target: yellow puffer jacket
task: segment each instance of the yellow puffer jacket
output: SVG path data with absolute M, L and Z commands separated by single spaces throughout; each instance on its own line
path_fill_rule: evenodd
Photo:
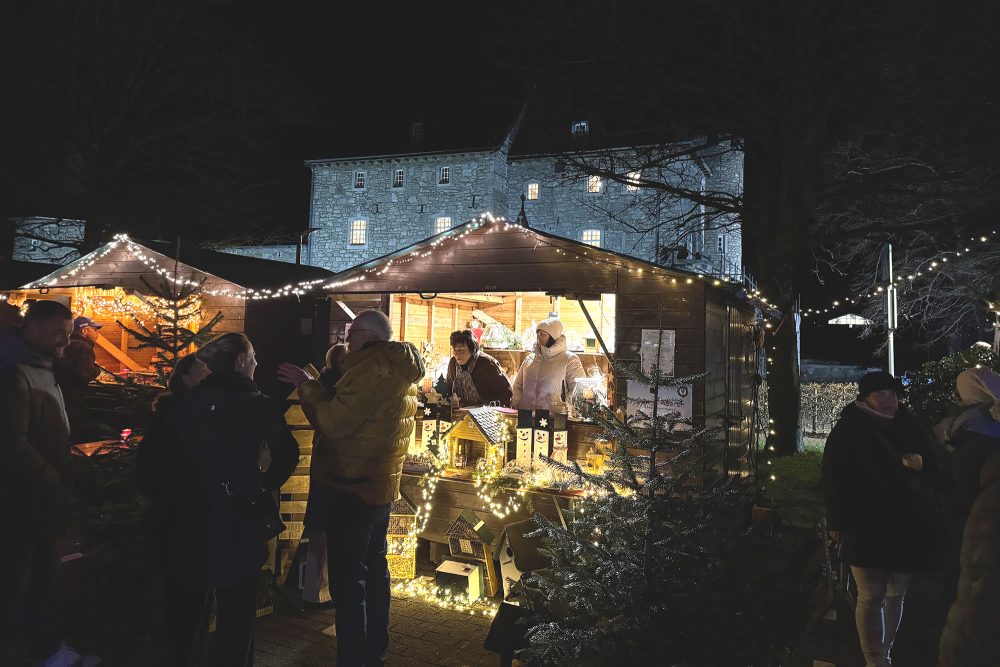
M 417 392 L 415 384 L 425 372 L 418 350 L 411 344 L 403 342 L 377 342 L 347 356 L 345 371 L 337 384 L 336 396 L 331 397 L 319 381 L 309 381 L 299 386 L 299 395 L 304 413 L 319 435 L 313 450 L 313 482 L 356 493 L 369 505 L 388 504 L 398 499 L 402 468 L 417 408 Z

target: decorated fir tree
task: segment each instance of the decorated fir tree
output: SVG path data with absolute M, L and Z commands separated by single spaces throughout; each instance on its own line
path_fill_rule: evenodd
M 151 363 L 155 370 L 160 383 L 165 386 L 176 363 L 188 349 L 203 345 L 215 336 L 214 329 L 224 317 L 219 311 L 206 322 L 202 322 L 202 309 L 201 290 L 204 280 L 198 282 L 192 278 L 172 280 L 163 275 L 155 285 L 142 276 L 140 278 L 150 291 L 150 295 L 138 295 L 147 305 L 152 312 L 148 317 L 130 313 L 135 329 L 120 321 L 116 322 L 139 342 L 132 349 L 155 349 Z
M 737 477 L 710 484 L 705 483 L 707 445 L 720 436 L 716 429 L 695 427 L 677 412 L 660 406 L 664 394 L 704 380 L 704 374 L 675 378 L 661 373 L 658 364 L 647 373 L 635 365 L 613 363 L 617 380 L 642 382 L 659 400 L 636 399 L 624 420 L 604 406 L 590 412 L 614 446 L 611 464 L 602 475 L 590 474 L 574 462 L 568 465 L 548 460 L 571 485 L 589 490 L 565 515 L 565 526 L 534 515 L 551 567 L 526 575 L 516 588 L 518 601 L 532 610 L 523 657 L 532 665 L 677 664 L 758 664 L 753 657 L 768 654 L 773 640 L 763 631 L 761 606 L 774 596 L 761 596 L 739 559 L 752 558 L 745 545 L 748 538 L 742 508 L 753 489 Z

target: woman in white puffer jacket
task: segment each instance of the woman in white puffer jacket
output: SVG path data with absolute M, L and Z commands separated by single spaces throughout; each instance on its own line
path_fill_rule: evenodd
M 537 338 L 534 350 L 523 362 L 513 383 L 511 407 L 517 409 L 551 409 L 553 403 L 561 399 L 571 403 L 576 379 L 586 377 L 580 358 L 575 354 L 566 350 L 566 339 L 563 333 L 563 323 L 557 318 L 550 318 L 540 322 L 537 326 L 536 334 Z M 566 397 L 562 396 L 565 381 Z

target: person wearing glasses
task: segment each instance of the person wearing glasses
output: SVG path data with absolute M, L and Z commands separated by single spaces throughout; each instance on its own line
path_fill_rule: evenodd
M 398 499 L 403 466 L 417 410 L 417 383 L 425 374 L 419 351 L 410 343 L 390 341 L 392 330 L 388 318 L 380 311 L 366 310 L 358 314 L 347 333 L 348 356 L 333 396 L 319 381 L 310 379 L 303 369 L 288 363 L 279 365 L 278 378 L 297 387 L 303 411 L 319 435 L 314 444 L 310 484 L 322 485 L 328 502 L 326 524 L 330 588 L 336 607 L 337 662 L 338 666 L 384 665 L 389 642 L 390 579 L 387 562 L 387 534 L 391 504 Z

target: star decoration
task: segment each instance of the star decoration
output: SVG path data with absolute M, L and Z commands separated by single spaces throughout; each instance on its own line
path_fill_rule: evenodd
M 432 410 L 428 407 L 424 409 L 424 415 L 428 417 L 430 416 L 432 411 L 430 411 Z
M 540 418 L 539 424 L 541 428 L 547 428 L 548 424 L 548 420 L 546 418 L 542 418 L 541 420 Z

